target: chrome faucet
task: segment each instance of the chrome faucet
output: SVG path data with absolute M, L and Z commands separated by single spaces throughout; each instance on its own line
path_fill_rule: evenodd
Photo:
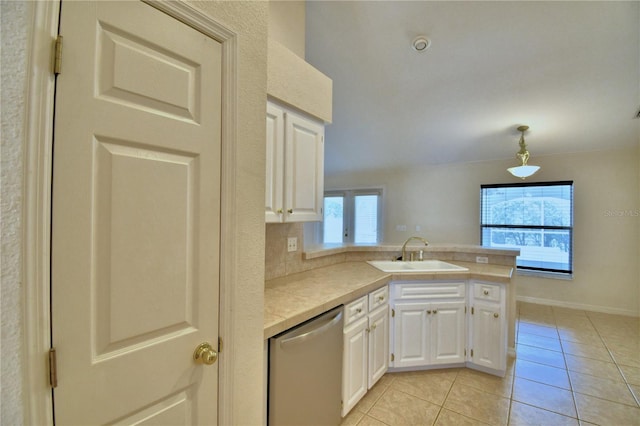
M 429 244 L 424 238 L 416 236 L 410 236 L 404 243 L 402 247 L 402 253 L 401 260 L 404 261 L 406 260 L 406 246 L 411 240 L 416 239 L 422 241 L 426 247 Z

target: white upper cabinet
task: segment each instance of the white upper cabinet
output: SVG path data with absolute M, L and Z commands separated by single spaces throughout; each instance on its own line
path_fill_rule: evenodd
M 322 221 L 322 216 L 324 181 L 324 125 L 319 122 L 270 102 L 267 105 L 266 176 L 265 207 L 265 222 L 295 222 Z

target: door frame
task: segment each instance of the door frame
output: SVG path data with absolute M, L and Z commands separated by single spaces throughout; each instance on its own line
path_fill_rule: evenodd
M 25 113 L 23 235 L 23 289 L 24 305 L 23 364 L 24 370 L 23 387 L 25 424 L 53 425 L 53 396 L 46 380 L 49 374 L 47 360 L 51 345 L 50 262 L 52 178 L 55 77 L 52 71 L 52 48 L 58 29 L 61 0 L 34 3 L 32 27 L 29 43 Z M 228 342 L 234 342 L 231 308 L 235 303 L 232 290 L 235 279 L 236 261 L 232 255 L 235 251 L 235 185 L 237 133 L 237 34 L 197 9 L 181 1 L 141 0 L 221 43 L 222 47 L 222 64 L 221 201 L 219 335 Z M 232 399 L 233 344 L 226 344 L 219 357 L 218 410 L 218 424 L 233 424 Z

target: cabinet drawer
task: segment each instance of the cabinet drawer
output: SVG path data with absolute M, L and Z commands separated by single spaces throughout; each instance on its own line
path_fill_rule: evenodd
M 479 300 L 483 300 L 497 302 L 501 302 L 501 287 L 495 284 L 479 283 L 473 283 L 473 293 L 474 299 Z
M 388 304 L 389 295 L 388 292 L 388 285 L 374 291 L 369 294 L 369 311 L 371 312 L 378 307 Z
M 366 316 L 368 312 L 367 307 L 367 295 L 360 298 L 344 306 L 344 311 L 345 315 L 344 322 L 345 327 L 355 321 Z
M 394 284 L 394 300 L 411 300 L 427 298 L 431 299 L 448 298 L 464 298 L 466 286 L 465 282 L 448 282 L 446 283 L 400 283 Z

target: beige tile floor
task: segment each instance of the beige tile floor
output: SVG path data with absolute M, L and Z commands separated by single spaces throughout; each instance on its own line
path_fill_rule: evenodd
M 464 368 L 401 373 L 387 373 L 343 420 L 342 425 L 611 425 L 640 425 L 640 322 L 637 318 L 518 302 L 516 358 L 510 358 L 506 378 L 500 378 Z

